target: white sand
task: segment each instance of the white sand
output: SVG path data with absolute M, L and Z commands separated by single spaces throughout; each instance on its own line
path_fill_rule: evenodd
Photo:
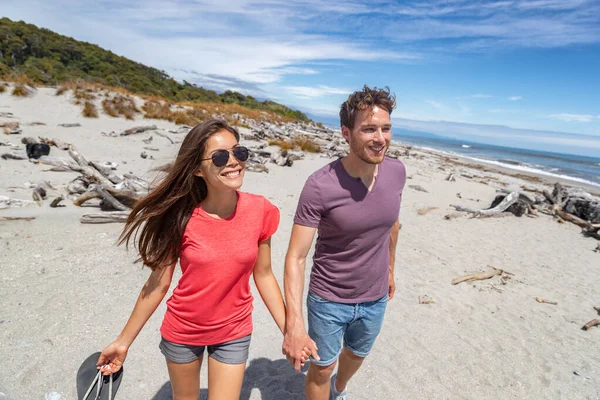
M 451 203 L 485 209 L 490 204 L 498 184 L 486 185 L 457 176 L 458 182 L 443 181 L 449 172 L 463 170 L 481 176 L 496 176 L 514 186 L 524 182 L 498 174 L 441 164 L 437 156 L 423 152 L 404 160 L 410 177 L 406 185 L 421 185 L 430 192 L 426 194 L 407 187 L 404 193 L 396 268 L 397 294 L 388 309 L 383 331 L 371 356 L 351 383 L 350 399 L 600 399 L 600 327 L 583 332 L 580 326 L 597 316 L 592 307 L 600 305 L 600 254 L 592 252 L 598 241 L 583 237 L 576 225 L 556 223 L 551 217 L 479 219 L 460 218 L 448 221 L 442 217 L 452 212 Z M 114 246 L 122 224 L 80 225 L 79 215 L 97 210 L 91 207 L 78 208 L 66 201 L 67 207 L 52 209 L 45 205 L 0 211 L 0 216 L 36 216 L 34 221 L 0 222 L 0 353 L 2 361 L 0 399 L 43 399 L 46 392 L 59 392 L 63 399 L 76 399 L 75 376 L 80 363 L 91 353 L 100 350 L 116 337 L 129 315 L 149 271 L 131 263 L 136 254 Z M 157 160 L 142 160 L 139 155 L 149 134 L 113 138 L 101 136 L 100 132 L 118 131 L 145 122 L 113 118 L 85 119 L 67 97 L 55 97 L 53 89 L 40 89 L 33 98 L 17 99 L 6 93 L 0 95 L 0 112 L 13 112 L 21 123 L 25 136 L 56 137 L 75 144 L 90 160 L 120 162 L 118 173 L 131 172 L 141 175 L 173 157 L 178 147 L 155 135 L 151 146 L 161 147 L 160 152 L 150 152 Z M 294 373 L 281 353 L 281 336 L 255 291 L 254 334 L 242 399 L 303 399 L 303 375 Z M 298 195 L 308 174 L 330 161 L 313 155 L 289 168 L 270 164 L 270 174 L 246 173 L 243 190 L 264 195 L 281 209 L 281 226 L 273 239 L 273 268 L 281 285 L 284 259 Z M 164 358 L 158 349 L 159 329 L 165 309 L 163 302 L 130 350 L 118 399 L 169 399 L 170 391 Z M 47 180 L 60 189 L 77 174 L 44 172 L 48 167 L 23 161 L 0 160 L 0 195 L 29 200 L 32 192 L 22 184 Z M 512 281 L 502 286 L 500 278 L 451 286 L 450 280 L 465 273 L 484 271 L 488 265 L 513 272 Z M 418 305 L 419 295 L 429 295 L 436 304 Z M 57 123 L 81 122 L 82 128 L 60 128 Z M 202 398 L 206 398 L 206 369 L 201 375 Z M 535 296 L 558 302 L 557 306 L 535 302 Z M 416 214 L 422 207 L 439 207 L 423 216 Z M 176 126 L 164 121 L 149 121 L 170 130 Z M 51 155 L 69 158 L 67 154 L 53 147 Z M 20 141 L 19 136 L 2 136 L 0 140 Z M 27 126 L 34 121 L 45 122 L 46 126 Z

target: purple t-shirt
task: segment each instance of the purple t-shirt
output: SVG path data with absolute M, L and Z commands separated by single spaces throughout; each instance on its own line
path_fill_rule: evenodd
M 339 159 L 319 169 L 309 177 L 300 196 L 294 222 L 299 225 L 318 228 L 318 235 L 315 247 L 309 290 L 313 293 L 329 301 L 345 303 L 358 303 L 378 300 L 388 292 L 388 283 L 390 230 L 399 217 L 402 193 L 406 180 L 406 171 L 402 162 L 386 157 L 380 165 L 374 185 L 370 193 L 360 179 L 351 177 Z

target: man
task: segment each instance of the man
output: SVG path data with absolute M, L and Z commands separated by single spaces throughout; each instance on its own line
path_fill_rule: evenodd
M 303 360 L 302 351 L 312 354 L 305 385 L 306 396 L 309 400 L 346 399 L 346 386 L 371 350 L 382 325 L 387 302 L 392 299 L 395 290 L 394 275 L 395 250 L 399 227 L 399 215 L 402 193 L 406 178 L 405 167 L 400 161 L 385 157 L 392 136 L 390 115 L 395 106 L 395 99 L 388 90 L 369 89 L 366 85 L 362 91 L 355 92 L 342 104 L 340 114 L 342 134 L 351 147 L 348 155 L 325 166 L 311 175 L 305 184 L 298 203 L 285 264 L 285 276 L 284 280 L 287 315 L 283 351 L 298 371 Z M 302 299 L 304 287 L 306 259 L 316 231 L 318 232 L 307 300 L 308 334 L 305 329 L 302 314 Z M 337 363 L 337 374 L 332 376 Z

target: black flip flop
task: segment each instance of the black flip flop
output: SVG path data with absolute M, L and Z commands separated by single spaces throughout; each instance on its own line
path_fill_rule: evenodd
M 101 353 L 97 352 L 89 356 L 81 365 L 77 374 L 77 392 L 78 400 L 112 400 L 114 399 L 121 382 L 123 374 L 123 365 L 118 372 L 105 376 L 97 369 L 97 362 Z

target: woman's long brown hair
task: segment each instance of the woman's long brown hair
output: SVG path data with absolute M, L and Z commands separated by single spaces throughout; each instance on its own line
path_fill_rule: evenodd
M 138 260 L 153 270 L 175 264 L 179 258 L 183 233 L 193 211 L 207 196 L 207 187 L 204 179 L 195 175 L 199 168 L 206 146 L 207 139 L 222 129 L 231 132 L 239 142 L 239 132 L 222 120 L 212 119 L 200 124 L 193 128 L 186 136 L 170 171 L 164 179 L 147 195 L 136 203 L 129 215 L 119 239 L 119 245 L 125 243 L 127 248 L 131 240 L 136 241 L 140 257 Z

